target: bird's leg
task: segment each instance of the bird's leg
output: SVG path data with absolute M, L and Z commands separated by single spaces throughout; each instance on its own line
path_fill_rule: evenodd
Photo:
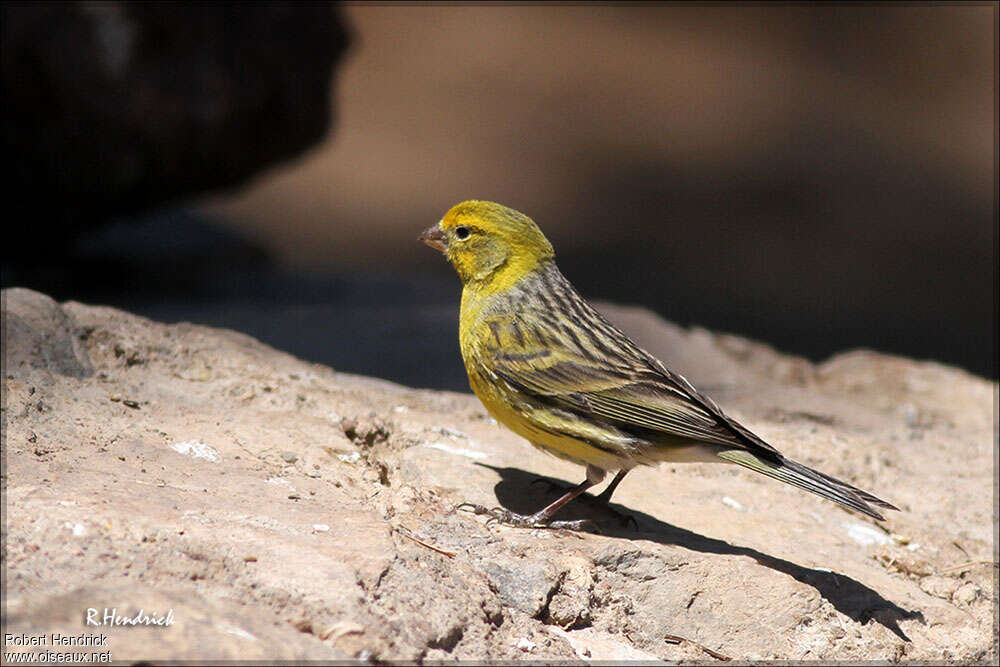
M 592 503 L 598 505 L 607 506 L 613 493 L 629 471 L 624 469 L 618 472 L 612 481 L 601 494 L 593 497 Z M 555 488 L 566 489 L 565 485 L 546 478 L 540 477 L 532 480 L 531 485 L 542 484 L 546 485 L 546 490 L 550 491 Z
M 615 476 L 606 489 L 595 498 L 595 502 L 604 505 L 608 505 L 611 497 L 617 487 L 628 473 L 630 469 L 621 469 Z
M 609 505 L 611 497 L 617 487 L 628 473 L 630 469 L 623 469 L 618 472 L 612 481 L 604 491 L 596 496 L 582 498 L 582 500 L 602 508 L 607 512 L 616 516 L 623 525 L 630 523 L 637 528 L 638 526 L 635 517 L 630 514 L 626 514 L 613 509 Z M 546 484 L 548 492 L 555 488 L 566 489 L 564 485 L 557 483 L 546 478 L 537 478 L 531 482 L 532 485 L 539 484 Z
M 617 487 L 628 473 L 630 469 L 621 469 L 615 476 L 612 481 L 604 491 L 594 498 L 593 502 L 605 508 L 605 510 L 613 514 L 620 520 L 623 525 L 630 523 L 636 528 L 638 528 L 638 524 L 634 516 L 630 514 L 624 514 L 613 509 L 609 505 L 610 499 Z
M 529 515 L 516 514 L 500 507 L 488 509 L 483 506 L 470 503 L 462 503 L 458 507 L 470 507 L 474 513 L 490 515 L 491 519 L 506 524 L 518 527 L 533 527 L 563 528 L 573 530 L 581 530 L 587 528 L 596 528 L 592 521 L 586 519 L 573 521 L 552 521 L 551 517 L 565 505 L 582 494 L 588 489 L 600 482 L 604 476 L 604 471 L 593 466 L 587 466 L 587 479 L 571 489 L 557 500 L 533 514 Z

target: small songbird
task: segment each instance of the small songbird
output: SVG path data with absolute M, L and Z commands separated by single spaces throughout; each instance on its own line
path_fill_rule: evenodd
M 438 224 L 424 231 L 419 240 L 443 252 L 463 281 L 459 331 L 460 348 L 471 388 L 494 418 L 538 448 L 586 467 L 586 479 L 554 502 L 529 516 L 470 504 L 474 510 L 514 526 L 582 528 L 588 521 L 551 521 L 556 511 L 613 472 L 617 475 L 598 500 L 606 502 L 629 470 L 640 464 L 651 465 L 664 461 L 722 461 L 736 464 L 799 487 L 882 521 L 884 517 L 872 507 L 898 509 L 869 493 L 789 459 L 722 411 L 716 403 L 637 345 L 586 302 L 560 272 L 555 263 L 553 247 L 531 219 L 518 211 L 488 201 L 466 201 L 451 208 Z

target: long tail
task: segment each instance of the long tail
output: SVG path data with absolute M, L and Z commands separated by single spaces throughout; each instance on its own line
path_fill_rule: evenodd
M 719 452 L 719 457 L 760 473 L 806 490 L 877 519 L 884 520 L 883 516 L 869 505 L 870 503 L 879 507 L 898 511 L 897 507 L 847 483 L 788 459 L 783 458 L 772 461 L 746 450 L 733 449 Z

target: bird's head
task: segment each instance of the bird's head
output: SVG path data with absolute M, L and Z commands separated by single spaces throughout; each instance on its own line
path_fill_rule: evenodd
M 554 249 L 536 225 L 527 215 L 493 202 L 470 200 L 456 205 L 449 210 L 438 224 L 426 229 L 419 238 L 428 245 L 442 251 L 454 267 L 465 286 L 487 285 L 495 289 L 504 289 L 554 257 Z

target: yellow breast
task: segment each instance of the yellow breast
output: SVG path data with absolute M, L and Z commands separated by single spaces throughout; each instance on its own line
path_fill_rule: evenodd
M 509 387 L 505 387 L 502 381 L 491 381 L 466 362 L 471 388 L 487 410 L 498 422 L 529 441 L 532 445 L 554 456 L 583 466 L 592 465 L 607 471 L 615 471 L 633 467 L 636 462 L 594 446 L 583 440 L 568 433 L 583 434 L 592 431 L 595 438 L 601 437 L 601 429 L 567 414 L 558 414 L 543 405 L 538 405 Z

